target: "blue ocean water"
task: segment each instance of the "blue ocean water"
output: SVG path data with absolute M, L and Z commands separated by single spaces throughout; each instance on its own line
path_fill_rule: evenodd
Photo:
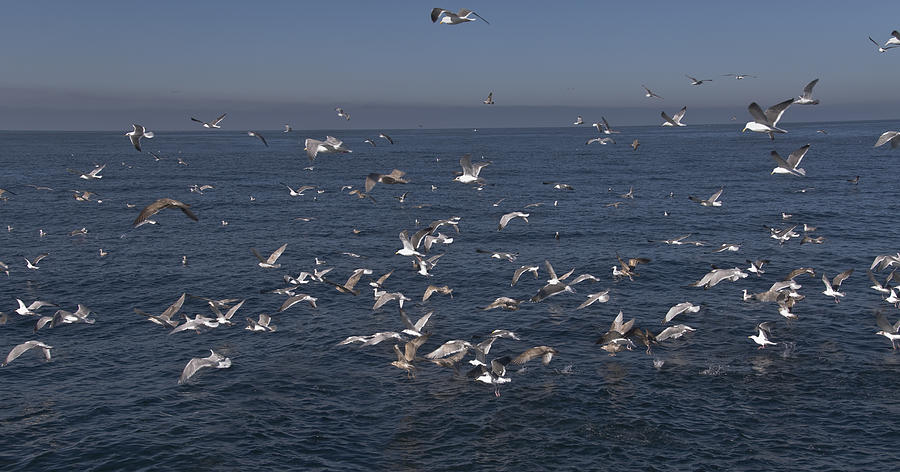
M 583 145 L 596 131 L 588 128 L 443 130 L 385 130 L 396 142 L 362 143 L 379 131 L 264 132 L 271 148 L 237 131 L 160 132 L 143 146 L 164 159 L 138 152 L 118 133 L 0 132 L 0 186 L 12 192 L 0 205 L 0 260 L 10 265 L 10 275 L 0 275 L 0 307 L 10 318 L 0 329 L 0 355 L 32 338 L 53 346 L 51 363 L 32 350 L 2 369 L 0 470 L 395 470 L 599 470 L 633 466 L 646 470 L 875 469 L 896 462 L 900 358 L 874 324 L 878 308 L 893 322 L 900 314 L 869 287 L 865 272 L 875 255 L 898 252 L 898 224 L 893 217 L 900 153 L 871 145 L 892 122 L 789 124 L 773 143 L 763 135 L 740 132 L 740 125 L 622 128 L 615 145 Z M 374 312 L 369 276 L 362 278 L 360 296 L 343 295 L 327 284 L 309 283 L 298 290 L 318 297 L 318 309 L 302 303 L 275 315 L 285 296 L 261 292 L 285 286 L 282 276 L 315 269 L 315 258 L 325 259 L 332 280 L 343 282 L 355 268 L 372 268 L 372 279 L 395 269 L 385 286 L 413 298 L 404 307 L 413 320 L 433 310 L 422 355 L 449 339 L 482 340 L 494 329 L 510 329 L 523 340 L 496 340 L 488 359 L 547 344 L 559 351 L 547 367 L 536 360 L 510 368 L 510 381 L 496 398 L 492 388 L 421 360 L 415 379 L 393 366 L 393 342 L 366 347 L 335 345 L 347 336 L 404 329 L 394 301 Z M 246 299 L 232 326 L 172 335 L 133 312 L 135 308 L 158 314 L 185 292 L 204 297 Z M 697 331 L 654 347 L 650 356 L 640 348 L 610 357 L 595 344 L 618 312 L 657 333 L 668 308 L 685 300 L 703 306 L 699 313 L 676 317 Z M 398 233 L 458 215 L 460 232 L 441 227 L 455 242 L 433 247 L 430 254 L 444 253 L 428 279 L 416 273 L 409 258 L 397 255 Z M 498 296 L 526 298 L 536 293 L 545 281 L 544 259 L 561 272 L 590 273 L 601 279 L 539 303 L 522 303 L 519 311 L 479 310 Z M 798 276 L 805 298 L 792 309 L 800 318 L 787 324 L 774 303 L 742 302 L 741 289 L 760 293 L 798 267 L 813 267 L 816 277 Z M 97 322 L 34 330 L 35 318 L 15 315 L 16 299 L 51 301 L 70 311 L 80 302 L 93 310 Z M 746 259 L 767 259 L 766 273 L 704 289 L 687 286 L 715 267 L 746 267 Z M 198 223 L 171 209 L 156 215 L 157 225 L 130 226 L 140 208 L 164 196 L 192 204 Z M 213 349 L 232 358 L 230 369 L 201 371 L 184 386 L 176 383 L 186 362 Z M 805 178 L 771 174 L 773 148 L 783 156 L 809 142 Z M 341 186 L 362 187 L 367 173 L 406 170 L 408 185 L 375 185 L 370 199 L 359 199 Z M 766 227 L 816 226 L 824 244 L 777 243 Z M 464 153 L 493 162 L 482 170 L 483 188 L 451 182 Z M 303 151 L 303 138 L 343 138 L 353 154 L 322 154 L 311 164 Z M 633 281 L 611 278 L 617 255 L 650 258 Z M 822 272 L 831 277 L 851 267 L 856 270 L 841 287 L 846 294 L 839 305 L 823 294 Z M 761 321 L 774 321 L 773 346 L 760 351 L 748 337 Z M 287 242 L 280 269 L 261 269 L 249 248 L 268 254 Z M 273 313 L 274 334 L 244 331 L 244 318 Z M 689 233 L 711 246 L 670 246 L 654 241 Z M 706 198 L 724 185 L 721 208 L 706 208 L 689 201 L 688 194 Z M 539 281 L 527 274 L 511 288 L 513 270 L 523 264 L 541 265 Z M 497 232 L 499 216 L 518 209 L 530 213 L 528 224 L 518 218 Z M 606 289 L 612 299 L 575 311 L 586 295 Z M 86 171 L 105 163 L 102 180 L 83 181 L 66 169 Z M 420 299 L 429 284 L 453 287 L 453 295 Z M 493 260 L 478 248 L 518 253 L 516 263 Z M 210 314 L 203 300 L 188 298 L 182 312 Z M 322 189 L 292 198 L 284 184 Z M 740 252 L 712 253 L 713 246 L 742 243 Z M 72 190 L 96 192 L 93 202 L 75 201 Z M 33 272 L 23 260 L 48 253 Z M 556 190 L 544 181 L 570 183 L 575 191 Z M 188 189 L 205 183 L 215 187 L 200 194 Z M 618 197 L 633 187 L 634 200 Z M 85 236 L 68 235 L 84 226 Z

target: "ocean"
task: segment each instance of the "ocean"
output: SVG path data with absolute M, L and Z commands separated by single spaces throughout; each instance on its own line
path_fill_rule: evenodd
M 10 317 L 0 328 L 0 356 L 29 339 L 53 346 L 49 363 L 34 348 L 1 369 L 2 470 L 518 470 L 876 470 L 896 464 L 900 356 L 874 323 L 877 309 L 893 323 L 900 313 L 871 288 L 865 272 L 876 255 L 897 253 L 899 224 L 894 218 L 900 151 L 872 145 L 894 122 L 782 124 L 790 133 L 776 137 L 740 132 L 743 123 L 678 127 L 623 127 L 614 144 L 584 146 L 594 128 L 264 131 L 269 147 L 239 131 L 158 132 L 137 152 L 120 132 L 0 132 L 0 187 L 9 191 L 0 205 L 0 261 L 9 265 L 9 275 L 0 275 L 0 309 Z M 404 329 L 395 300 L 376 310 L 370 281 L 394 269 L 383 287 L 409 297 L 403 308 L 413 321 L 433 310 L 420 357 L 451 338 L 480 343 L 495 329 L 513 330 L 522 340 L 497 339 L 486 359 L 515 356 L 536 345 L 558 350 L 550 363 L 508 364 L 510 382 L 499 389 L 467 378 L 469 355 L 456 372 L 419 358 L 414 378 L 392 365 L 395 343 L 338 345 L 345 337 Z M 229 326 L 171 334 L 133 310 L 159 314 L 182 295 L 246 300 Z M 610 356 L 595 343 L 619 312 L 652 333 L 681 322 L 697 331 L 659 343 L 648 355 L 642 345 Z M 434 245 L 427 255 L 443 254 L 427 278 L 417 273 L 409 257 L 399 256 L 401 230 L 413 233 L 435 221 L 459 216 L 458 233 L 449 225 L 438 228 L 454 242 Z M 276 314 L 285 296 L 266 292 L 286 286 L 282 277 L 331 267 L 325 278 L 342 284 L 356 268 L 370 268 L 355 297 L 314 281 L 296 289 L 317 298 L 317 309 L 303 302 Z M 479 310 L 499 296 L 528 299 L 545 284 L 545 260 L 560 273 L 591 274 L 598 278 L 538 303 L 522 302 L 518 311 Z M 775 304 L 742 300 L 742 291 L 762 292 L 800 266 L 814 268 L 815 276 L 797 276 L 803 298 L 791 310 L 799 318 L 788 323 Z M 68 311 L 86 305 L 97 322 L 34 330 L 37 317 L 15 315 L 16 299 L 49 301 Z M 763 273 L 703 289 L 689 286 L 713 268 L 745 268 L 755 259 L 768 260 Z M 199 219 L 196 223 L 171 208 L 152 217 L 159 224 L 131 227 L 140 209 L 163 196 L 186 202 Z M 184 385 L 177 384 L 184 365 L 212 349 L 232 359 L 230 369 L 202 369 Z M 784 157 L 805 144 L 812 145 L 801 164 L 807 176 L 772 175 L 772 149 Z M 451 181 L 466 153 L 492 163 L 482 169 L 483 188 Z M 303 150 L 303 139 L 340 137 L 354 153 L 320 154 L 312 164 Z M 377 184 L 366 199 L 349 194 L 348 186 L 362 190 L 367 174 L 404 170 L 409 184 Z M 814 226 L 823 244 L 775 241 L 770 228 Z M 649 258 L 633 280 L 612 278 L 617 256 Z M 839 304 L 823 293 L 822 273 L 830 278 L 852 268 Z M 763 321 L 774 321 L 773 345 L 761 350 L 748 338 Z M 266 255 L 287 242 L 277 269 L 260 269 L 251 247 Z M 243 326 L 261 313 L 271 314 L 275 333 L 249 332 Z M 663 324 L 667 309 L 686 300 L 702 308 Z M 205 301 L 188 296 L 181 313 L 211 315 Z M 611 300 L 575 310 L 588 294 L 608 289 Z M 685 234 L 708 244 L 675 246 L 654 242 Z M 722 207 L 702 207 L 687 197 L 707 198 L 722 187 Z M 527 273 L 512 287 L 512 273 L 522 265 L 539 266 L 539 280 Z M 528 222 L 516 218 L 498 232 L 499 216 L 514 211 L 529 213 Z M 77 175 L 97 164 L 106 164 L 102 179 L 84 180 Z M 476 249 L 515 253 L 516 262 L 494 259 Z M 430 284 L 454 289 L 421 302 Z M 299 197 L 290 197 L 287 186 L 316 186 Z M 712 252 L 721 243 L 740 244 L 739 251 Z M 95 192 L 90 202 L 72 198 L 75 190 Z M 49 254 L 31 271 L 23 259 Z M 546 182 L 570 184 L 575 190 L 561 190 Z M 201 193 L 189 191 L 192 185 L 213 185 Z M 396 144 L 376 137 L 383 130 Z

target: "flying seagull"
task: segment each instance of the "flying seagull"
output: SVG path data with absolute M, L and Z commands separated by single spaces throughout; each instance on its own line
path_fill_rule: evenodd
M 900 333 L 897 332 L 900 330 L 900 320 L 894 324 L 890 324 L 881 311 L 876 314 L 876 323 L 880 329 L 876 334 L 884 336 L 891 341 L 893 350 L 898 349 L 897 342 L 900 338 Z
M 686 106 L 674 115 L 675 116 L 670 117 L 664 112 L 666 111 L 661 112 L 661 117 L 665 120 L 661 126 L 675 126 L 680 127 L 687 126 L 681 122 L 686 111 Z
M 201 123 L 204 128 L 213 128 L 217 129 L 221 128 L 218 124 L 223 120 L 227 113 L 224 113 L 218 117 L 210 123 L 199 120 L 191 116 L 191 120 L 196 122 Z
M 596 137 L 598 138 L 593 138 L 588 140 L 585 144 L 588 145 L 595 143 L 599 143 L 603 145 L 609 144 L 610 143 L 614 144 L 616 143 L 614 139 L 610 137 Z
M 259 261 L 258 265 L 263 268 L 278 268 L 282 265 L 276 263 L 277 259 L 279 258 L 286 248 L 287 242 L 277 249 L 267 258 L 263 258 L 259 252 L 255 248 L 251 248 L 251 251 Z
M 575 122 L 574 121 L 573 125 L 580 125 L 584 124 L 584 121 L 582 116 L 580 115 L 578 115 Z
M 492 97 L 492 90 L 488 95 L 486 99 L 484 100 L 483 101 L 484 104 L 491 105 L 495 103 Z
M 269 147 L 265 139 L 262 135 L 255 131 L 249 131 L 246 133 L 250 136 L 259 138 L 266 147 Z
M 288 133 L 292 131 L 292 126 L 291 128 L 290 124 L 284 124 L 285 128 L 283 132 L 284 133 Z
M 326 136 L 326 140 L 322 141 L 309 138 L 305 139 L 305 149 L 311 162 L 314 160 L 318 153 L 350 153 L 353 151 L 343 146 L 343 142 L 332 136 Z
M 885 131 L 879 138 L 875 143 L 874 147 L 879 147 L 890 142 L 892 150 L 894 148 L 900 147 L 900 131 Z
M 11 350 L 3 362 L 0 367 L 4 367 L 24 353 L 29 350 L 36 347 L 40 348 L 46 361 L 51 361 L 50 349 L 53 347 L 36 340 L 31 340 L 16 346 Z
M 794 99 L 793 103 L 800 105 L 814 105 L 819 104 L 819 99 L 812 99 L 812 91 L 819 79 L 817 78 L 808 83 L 804 89 L 802 95 L 798 98 Z
M 177 208 L 194 221 L 198 221 L 198 217 L 190 210 L 190 205 L 171 198 L 160 198 L 143 209 L 133 223 L 133 226 L 136 227 L 148 221 L 150 217 L 162 210 L 168 208 Z
M 834 298 L 835 303 L 839 303 L 839 297 L 843 297 L 845 294 L 839 291 L 841 283 L 853 273 L 854 269 L 850 269 L 837 275 L 830 281 L 823 272 L 822 279 L 826 289 L 821 293 Z
M 393 145 L 394 143 L 393 139 L 389 136 L 384 133 L 379 133 L 379 137 L 380 137 L 387 140 L 389 143 Z
M 892 49 L 897 47 L 899 46 L 893 45 L 888 45 L 882 46 L 869 36 L 868 39 L 876 46 L 877 50 L 879 53 L 883 53 L 890 49 Z
M 746 123 L 742 132 L 749 130 L 753 132 L 767 133 L 772 140 L 774 140 L 774 133 L 787 133 L 787 131 L 776 127 L 784 112 L 794 101 L 794 99 L 789 99 L 769 107 L 764 113 L 757 103 L 753 102 L 748 106 L 748 110 L 754 120 Z
M 433 23 L 437 23 L 439 18 L 440 20 L 439 24 L 454 25 L 477 20 L 474 18 L 469 17 L 474 16 L 488 24 L 489 22 L 473 11 L 463 8 L 460 9 L 457 13 L 441 8 L 433 8 L 431 12 L 431 19 Z
M 702 85 L 703 83 L 708 81 L 712 81 L 712 79 L 697 79 L 688 75 L 684 75 L 691 80 L 691 85 Z
M 365 191 L 366 193 L 370 192 L 376 183 L 393 184 L 405 184 L 410 181 L 403 179 L 405 172 L 398 169 L 394 169 L 388 174 L 370 173 L 365 180 Z
M 498 227 L 498 231 L 504 229 L 511 220 L 518 217 L 523 219 L 528 224 L 528 218 L 531 214 L 518 211 L 515 211 L 502 215 L 499 221 Z
M 745 78 L 757 78 L 757 76 L 746 74 L 723 74 L 723 76 L 728 76 L 733 77 L 737 80 L 741 80 Z
M 752 340 L 759 345 L 758 349 L 762 349 L 769 345 L 777 345 L 777 343 L 772 342 L 768 339 L 771 335 L 771 329 L 774 322 L 762 322 L 757 327 L 757 334 L 748 336 Z
M 696 306 L 689 302 L 682 302 L 670 308 L 667 313 L 662 323 L 667 323 L 673 319 L 678 315 L 682 313 L 695 313 L 700 310 L 700 306 Z
M 717 200 L 721 197 L 725 187 L 722 187 L 707 199 L 703 199 L 693 196 L 689 196 L 690 200 L 698 203 L 702 206 L 706 206 L 717 207 L 722 206 L 722 202 Z
M 345 119 L 346 120 L 350 120 L 350 114 L 345 112 L 341 107 L 336 107 L 335 110 L 337 114 L 337 116 Z
M 643 87 L 645 91 L 645 97 L 650 98 L 654 97 L 662 99 L 663 97 L 660 96 L 653 92 L 648 88 L 644 85 L 642 85 L 642 89 Z
M 620 133 L 620 131 L 615 130 L 611 129 L 605 117 L 601 117 L 601 123 L 593 123 L 593 126 L 597 128 L 599 133 L 600 132 L 604 134 L 609 134 Z
M 471 183 L 481 184 L 485 181 L 479 177 L 481 169 L 491 163 L 491 161 L 480 161 L 473 164 L 471 160 L 471 154 L 465 154 L 460 160 L 460 165 L 463 172 L 452 180 L 466 184 Z
M 786 161 L 774 150 L 770 153 L 773 160 L 776 162 L 777 166 L 772 170 L 771 174 L 783 174 L 785 173 L 794 175 L 805 176 L 806 174 L 804 169 L 798 167 L 798 166 L 808 150 L 811 144 L 807 144 L 791 153 Z
M 130 132 L 124 134 L 129 137 L 133 145 L 137 151 L 141 152 L 141 148 L 140 141 L 143 138 L 154 138 L 154 132 L 146 131 L 143 126 L 137 124 L 133 124 L 133 130 Z
M 192 358 L 186 365 L 178 381 L 178 385 L 183 384 L 193 376 L 202 368 L 218 368 L 216 369 L 229 368 L 231 365 L 231 360 L 228 358 L 210 349 L 211 355 L 204 358 Z

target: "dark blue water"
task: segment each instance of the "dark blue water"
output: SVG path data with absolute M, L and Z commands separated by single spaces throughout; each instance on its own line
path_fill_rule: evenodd
M 873 313 L 880 307 L 893 322 L 900 314 L 871 290 L 864 271 L 876 255 L 897 252 L 896 188 L 900 153 L 871 146 L 891 122 L 785 126 L 791 132 L 772 143 L 763 135 L 738 132 L 741 125 L 625 128 L 616 145 L 584 147 L 593 129 L 387 130 L 397 144 L 365 145 L 378 131 L 265 133 L 271 148 L 240 132 L 159 133 L 143 145 L 165 158 L 160 162 L 131 148 L 127 138 L 117 133 L 0 133 L 0 186 L 15 193 L 0 205 L 0 260 L 10 265 L 10 277 L 0 275 L 0 310 L 12 313 L 17 298 L 48 300 L 72 311 L 79 302 L 95 311 L 96 324 L 66 325 L 33 333 L 35 318 L 12 315 L 0 329 L 0 354 L 31 338 L 53 345 L 51 363 L 31 351 L 0 370 L 1 469 L 12 470 L 362 470 L 595 470 L 627 467 L 648 470 L 876 469 L 896 462 L 900 357 L 877 332 Z M 424 354 L 449 339 L 481 340 L 493 329 L 513 329 L 523 341 L 497 340 L 489 357 L 517 354 L 532 346 L 550 345 L 560 352 L 547 367 L 536 361 L 514 368 L 498 399 L 489 386 L 455 375 L 453 370 L 420 361 L 415 379 L 389 364 L 395 359 L 390 341 L 373 347 L 336 346 L 344 337 L 403 329 L 395 302 L 375 311 L 367 277 L 357 298 L 313 282 L 300 290 L 319 298 L 317 310 L 301 304 L 273 317 L 274 334 L 244 331 L 244 318 L 275 312 L 285 297 L 260 291 L 283 286 L 282 275 L 313 270 L 315 256 L 326 261 L 333 279 L 343 282 L 354 268 L 372 268 L 375 277 L 395 268 L 386 288 L 414 298 L 406 307 L 413 320 L 434 309 Z M 594 343 L 619 311 L 656 332 L 669 306 L 688 300 L 704 309 L 675 319 L 698 331 L 655 347 L 651 356 L 639 349 L 610 357 Z M 136 308 L 158 314 L 184 292 L 207 297 L 247 299 L 230 327 L 171 335 L 132 311 Z M 512 273 L 520 264 L 539 265 L 547 258 L 560 273 L 572 268 L 601 278 L 538 304 L 522 303 L 520 311 L 478 310 L 498 296 L 530 298 L 544 283 L 527 276 L 510 288 Z M 433 247 L 432 253 L 444 253 L 429 279 L 415 273 L 409 259 L 396 255 L 399 232 L 452 216 L 462 217 L 452 245 Z M 742 302 L 741 289 L 758 293 L 800 266 L 816 268 L 817 278 L 799 277 L 805 299 L 793 308 L 799 319 L 788 325 L 773 304 Z M 746 259 L 769 259 L 765 274 L 703 290 L 686 286 L 715 267 L 746 267 Z M 130 228 L 139 209 L 163 196 L 191 203 L 199 223 L 171 209 L 157 215 L 158 225 Z M 343 185 L 362 187 L 366 174 L 404 169 L 411 182 L 404 186 L 377 185 L 371 194 L 378 203 L 348 195 Z M 231 369 L 201 371 L 185 386 L 176 385 L 184 364 L 213 348 L 232 358 Z M 784 155 L 809 142 L 805 178 L 770 174 L 772 148 Z M 320 155 L 311 171 L 300 141 L 327 134 L 342 138 L 355 153 Z M 825 244 L 777 243 L 764 226 L 815 225 Z M 494 162 L 482 171 L 484 190 L 450 181 L 463 153 Z M 712 244 L 744 243 L 740 251 L 713 254 L 710 247 L 676 247 L 647 241 L 687 234 Z M 634 281 L 611 279 L 617 254 L 653 259 Z M 831 276 L 850 268 L 857 270 L 842 286 L 847 295 L 839 305 L 822 294 L 821 271 Z M 760 351 L 747 336 L 764 320 L 775 321 L 774 346 Z M 287 242 L 280 269 L 259 269 L 250 247 L 267 254 Z M 502 233 L 496 230 L 499 216 L 531 204 L 529 223 L 514 219 Z M 688 200 L 689 193 L 706 198 L 723 185 L 722 208 L 704 208 Z M 608 288 L 611 301 L 574 311 L 587 294 Z M 83 181 L 66 168 L 89 171 L 95 163 L 107 165 L 102 180 Z M 518 252 L 517 263 L 495 261 L 475 248 Z M 325 191 L 292 198 L 282 183 L 315 186 Z M 419 301 L 428 284 L 449 285 L 455 292 Z M 102 202 L 76 202 L 69 190 L 95 191 Z M 202 300 L 189 298 L 182 312 L 209 314 Z M 635 197 L 617 208 L 604 207 L 632 187 Z M 50 253 L 33 272 L 22 259 Z M 556 190 L 542 181 L 568 182 L 575 191 Z M 214 185 L 201 195 L 189 192 L 191 185 Z M 26 184 L 50 186 L 54 191 L 37 191 Z M 635 136 L 642 143 L 636 152 L 628 145 Z M 67 235 L 85 226 L 86 237 Z M 409 192 L 405 204 L 392 197 Z

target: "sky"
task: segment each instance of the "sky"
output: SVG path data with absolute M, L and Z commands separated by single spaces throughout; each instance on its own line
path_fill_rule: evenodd
M 296 129 L 567 126 L 580 114 L 589 123 L 603 116 L 616 126 L 659 124 L 661 110 L 673 114 L 686 105 L 685 123 L 727 123 L 732 116 L 748 121 L 747 105 L 754 100 L 765 107 L 798 95 L 811 79 L 820 78 L 814 92 L 821 105 L 790 108 L 782 122 L 833 121 L 900 118 L 900 48 L 879 54 L 867 36 L 883 44 L 900 25 L 900 2 L 775 1 L 731 2 L 714 1 L 566 2 L 442 0 L 440 5 L 416 1 L 229 1 L 38 1 L 5 3 L 0 20 L 0 130 L 128 130 L 133 122 L 154 130 L 189 130 L 198 127 L 189 117 L 209 120 L 227 111 L 223 128 L 270 130 L 289 122 Z M 450 9 L 469 8 L 488 20 L 451 26 L 431 23 L 429 13 L 434 5 Z M 645 99 L 642 83 L 665 99 Z M 692 87 L 685 74 L 713 81 Z M 336 116 L 336 105 L 352 114 L 349 123 Z M 756 75 L 740 81 L 722 75 L 731 73 Z M 496 105 L 480 103 L 492 91 Z

